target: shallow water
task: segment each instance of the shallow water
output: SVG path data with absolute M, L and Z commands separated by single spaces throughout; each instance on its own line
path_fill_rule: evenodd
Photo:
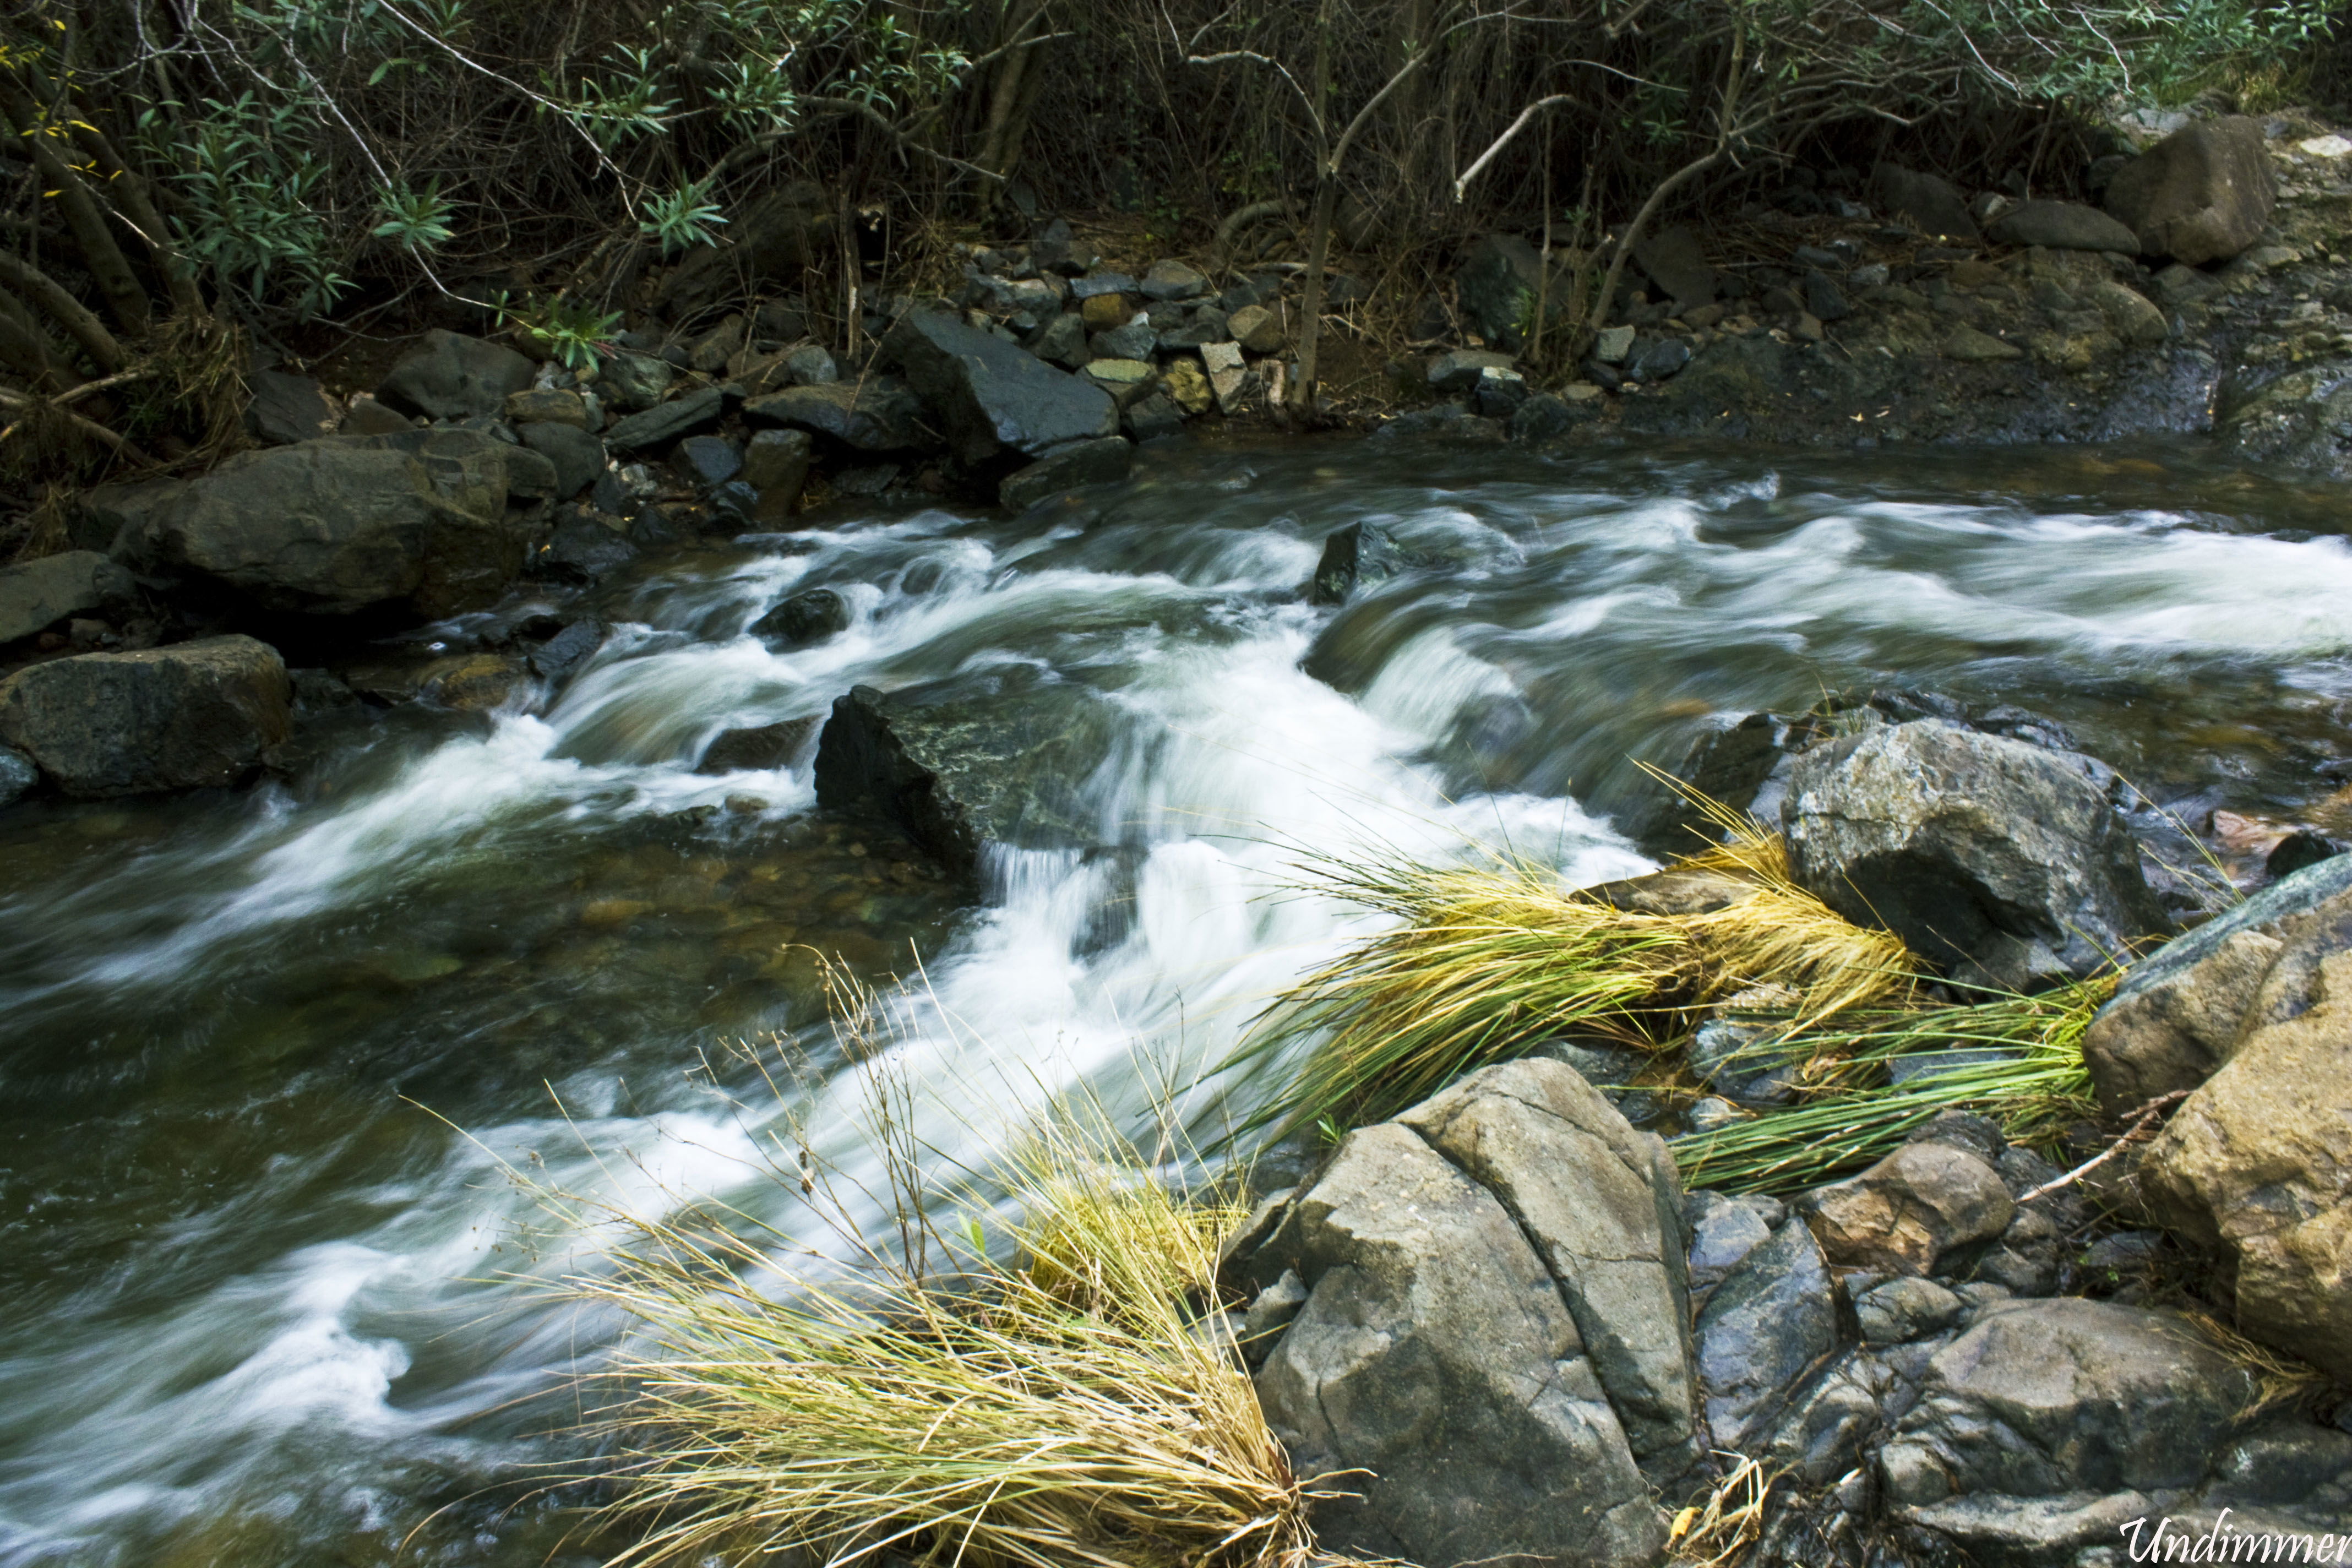
M 1127 487 L 1018 521 L 940 510 L 824 513 L 807 531 L 675 558 L 603 595 L 625 632 L 540 716 L 345 711 L 305 734 L 314 763 L 289 786 L 188 799 L 22 807 L 0 818 L 0 1564 L 593 1562 L 527 1468 L 565 1458 L 573 1374 L 614 1331 L 544 1288 L 594 1261 L 604 1236 L 552 1229 L 505 1167 L 647 1207 L 716 1191 L 788 1220 L 795 1199 L 758 1178 L 761 1137 L 785 1124 L 854 1166 L 859 1079 L 824 1027 L 814 948 L 874 978 L 922 973 L 920 1006 L 887 1057 L 923 1088 L 925 1133 L 974 1161 L 1027 1102 L 1080 1082 L 1127 1109 L 1222 1057 L 1266 996 L 1363 930 L 1361 914 L 1283 889 L 1297 853 L 1381 842 L 1433 854 L 1505 842 L 1586 882 L 1648 864 L 1619 826 L 1643 798 L 1635 757 L 1670 763 L 1721 717 L 1891 683 L 2042 710 L 2179 812 L 2286 816 L 2332 786 L 2318 767 L 2352 752 L 2352 562 L 2340 492 L 2277 483 L 2168 450 L 1822 455 L 1673 447 L 1575 460 L 1324 443 L 1153 450 Z M 808 766 L 709 777 L 691 769 L 719 729 L 821 716 L 845 689 L 1012 675 L 1060 701 L 1097 704 L 1111 742 L 1076 788 L 1090 839 L 1009 854 L 975 907 L 887 834 L 817 816 Z M 1377 520 L 1432 563 L 1329 612 L 1299 595 L 1326 532 Z M 856 624 L 820 648 L 772 655 L 741 630 L 785 594 L 822 584 L 848 594 Z M 772 1035 L 797 1077 L 778 1107 L 723 1046 Z

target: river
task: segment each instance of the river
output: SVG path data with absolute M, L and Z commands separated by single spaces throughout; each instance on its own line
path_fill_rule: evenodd
M 1267 996 L 1369 926 L 1359 911 L 1286 889 L 1298 852 L 1381 844 L 1420 854 L 1505 844 L 1587 882 L 1650 864 L 1620 827 L 1642 789 L 1633 757 L 1675 763 L 1714 717 L 1895 682 L 2045 712 L 2189 821 L 2220 807 L 2282 816 L 2336 786 L 2321 767 L 2352 752 L 2352 558 L 2341 494 L 2211 466 L 2189 447 L 1817 454 L 1665 447 L 1568 458 L 1335 441 L 1157 447 L 1127 485 L 1026 520 L 947 509 L 826 509 L 796 531 L 681 552 L 597 591 L 617 635 L 544 712 L 485 716 L 353 708 L 315 722 L 292 783 L 179 799 L 23 805 L 0 817 L 0 1566 L 593 1563 L 531 1467 L 567 1462 L 577 1385 L 615 1329 L 548 1288 L 605 1239 L 555 1232 L 509 1170 L 646 1207 L 716 1192 L 789 1223 L 793 1196 L 755 1176 L 761 1136 L 789 1120 L 832 1158 L 856 1159 L 858 1075 L 826 1032 L 812 948 L 878 982 L 919 973 L 911 1020 L 887 1055 L 923 1091 L 927 1134 L 972 1159 L 1031 1103 L 1078 1083 L 1129 1109 L 1223 1057 Z M 1073 789 L 1111 858 L 1048 844 L 1005 857 L 972 905 L 893 839 L 817 814 L 809 766 L 710 776 L 692 769 L 720 729 L 821 716 L 848 687 L 953 678 L 1022 680 L 1105 714 L 1114 742 Z M 1332 612 L 1300 594 L 1327 532 L 1375 520 L 1432 563 Z M 850 597 L 855 625 L 819 647 L 773 654 L 742 629 L 786 594 L 820 584 Z M 764 1038 L 794 1072 L 777 1105 L 723 1047 Z

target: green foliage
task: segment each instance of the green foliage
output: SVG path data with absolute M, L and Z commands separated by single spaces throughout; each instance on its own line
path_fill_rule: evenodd
M 710 201 L 699 184 L 688 184 L 649 200 L 638 227 L 646 236 L 659 239 L 666 255 L 716 243 L 715 226 L 728 222 L 716 204 Z
M 377 237 L 389 239 L 413 251 L 432 251 L 453 237 L 450 220 L 454 215 L 454 205 L 440 196 L 437 180 L 417 193 L 404 187 L 383 193 L 381 205 L 386 218 L 370 232 Z
M 303 105 L 292 102 L 268 103 L 250 91 L 230 100 L 209 99 L 193 115 L 173 101 L 142 117 L 142 128 L 153 136 L 169 135 L 175 119 L 192 123 L 193 132 L 178 143 L 174 180 L 181 201 L 176 222 L 181 250 L 196 268 L 252 306 L 280 305 L 301 318 L 322 312 L 351 287 L 320 196 L 330 173 L 329 163 L 311 149 L 312 121 Z
M 530 300 L 520 306 L 510 306 L 502 293 L 495 302 L 500 327 L 517 332 L 569 369 L 578 370 L 607 349 L 624 317 L 621 311 L 599 312 L 590 305 L 560 298 Z

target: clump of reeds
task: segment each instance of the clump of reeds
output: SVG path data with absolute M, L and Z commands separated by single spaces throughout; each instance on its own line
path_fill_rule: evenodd
M 1562 889 L 1550 868 L 1512 856 L 1480 866 L 1429 866 L 1401 857 L 1308 857 L 1312 885 L 1400 919 L 1398 927 L 1366 940 L 1279 997 L 1228 1066 L 1245 1067 L 1312 1036 L 1318 1039 L 1284 1095 L 1244 1131 L 1362 1123 L 1395 1114 L 1466 1071 L 1563 1036 L 1594 1037 L 1657 1050 L 1685 1037 L 1696 1010 L 1760 983 L 1790 987 L 1798 996 L 1792 1026 L 1908 995 L 1917 981 L 1913 958 L 1891 933 L 1853 926 L 1793 881 L 1779 835 L 1717 805 L 1727 841 L 1678 862 L 1741 885 L 1737 897 L 1706 912 L 1666 914 L 1621 908 L 1588 892 Z
M 1198 1193 L 1170 1184 L 1097 1113 L 1046 1117 L 992 1176 L 986 1194 L 931 1180 L 908 1124 L 887 1116 L 874 1128 L 896 1234 L 886 1246 L 860 1237 L 828 1173 L 794 1152 L 777 1173 L 827 1219 L 828 1245 L 812 1249 L 737 1209 L 705 1206 L 681 1219 L 621 1215 L 634 1235 L 612 1268 L 576 1285 L 644 1326 L 614 1371 L 635 1395 L 609 1433 L 624 1455 L 619 1508 L 645 1529 L 617 1564 L 730 1563 L 794 1551 L 828 1566 L 900 1556 L 930 1563 L 1065 1568 L 1298 1568 L 1313 1552 L 1305 1496 L 1264 1420 L 1222 1311 L 1214 1279 L 1218 1241 L 1242 1216 L 1223 1189 Z M 903 1083 L 875 1100 L 903 1109 Z
M 1672 1141 L 1686 1184 L 1736 1191 L 1791 1191 L 1820 1184 L 1867 1166 L 1900 1146 L 1911 1133 L 1947 1110 L 1968 1109 L 1992 1118 L 2012 1142 L 2047 1148 L 2071 1122 L 2095 1117 L 2097 1109 L 2080 1042 L 2093 1017 L 2113 993 L 2116 977 L 2108 974 L 2032 995 L 1995 994 L 1976 1004 L 1922 1008 L 1857 1010 L 1795 1030 L 1777 1047 L 1793 1057 L 1801 1053 L 1817 1082 L 1806 1102 Z M 1888 1067 L 1901 1058 L 1914 1069 L 1900 1084 L 1889 1080 Z

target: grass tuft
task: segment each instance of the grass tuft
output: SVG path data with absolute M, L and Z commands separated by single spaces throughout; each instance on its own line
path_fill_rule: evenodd
M 869 1245 L 847 1216 L 863 1206 L 799 1152 L 779 1162 L 778 1175 L 825 1220 L 834 1246 L 806 1247 L 739 1209 L 705 1204 L 682 1218 L 617 1215 L 630 1234 L 613 1270 L 573 1282 L 574 1289 L 620 1309 L 645 1329 L 614 1371 L 635 1397 L 607 1433 L 624 1457 L 617 1510 L 645 1531 L 615 1564 L 735 1563 L 794 1551 L 828 1566 L 902 1557 L 991 1568 L 1301 1568 L 1314 1551 L 1304 1493 L 1262 1415 L 1215 1294 L 1217 1242 L 1243 1217 L 1231 1192 L 1171 1185 L 1090 1107 L 1047 1116 L 980 1189 L 938 1182 L 923 1167 L 901 1083 L 870 1095 L 871 1152 L 880 1156 L 896 1236 Z
M 1248 1068 L 1311 1037 L 1318 1041 L 1274 1105 L 1236 1135 L 1360 1124 L 1391 1116 L 1479 1066 L 1523 1054 L 1552 1038 L 1582 1035 L 1660 1050 L 1685 1036 L 1695 1010 L 1762 984 L 1787 986 L 1797 994 L 1792 1027 L 1909 995 L 1916 983 L 1915 961 L 1894 935 L 1853 926 L 1793 882 L 1780 839 L 1749 818 L 1722 811 L 1727 841 L 1678 863 L 1743 884 L 1744 891 L 1718 910 L 1673 915 L 1618 908 L 1587 892 L 1562 889 L 1553 869 L 1507 856 L 1483 867 L 1426 866 L 1398 857 L 1311 857 L 1304 863 L 1313 887 L 1400 918 L 1400 926 L 1366 940 L 1276 999 L 1225 1067 Z

